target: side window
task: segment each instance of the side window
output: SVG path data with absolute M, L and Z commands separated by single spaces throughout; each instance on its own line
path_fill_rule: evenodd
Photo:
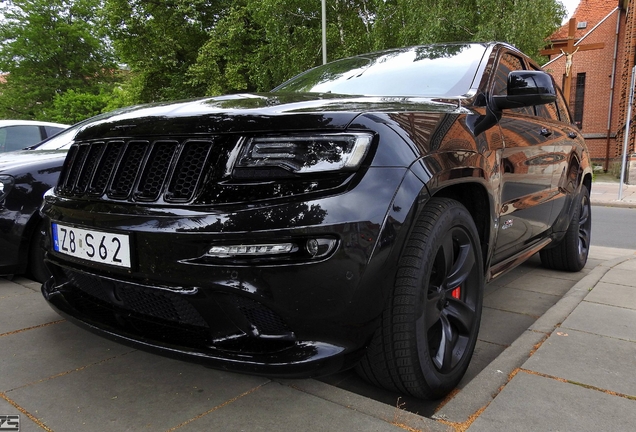
M 545 105 L 535 106 L 537 115 L 549 119 L 560 120 L 567 123 L 571 123 L 571 117 L 563 96 L 561 91 L 557 86 L 557 102 Z M 531 67 L 535 70 L 541 71 L 543 69 L 533 66 Z
M 543 105 L 538 105 L 535 107 L 537 116 L 558 121 L 559 119 L 559 112 L 557 106 L 555 102 Z
M 494 87 L 493 91 L 495 95 L 507 95 L 507 83 L 509 72 L 516 70 L 523 70 L 525 69 L 520 58 L 506 52 L 500 59 L 496 72 Z M 523 107 L 509 110 L 508 111 L 520 114 L 530 115 L 534 115 L 533 107 Z
M 46 136 L 49 137 L 50 137 L 65 129 L 62 128 L 50 126 L 44 126 L 46 132 Z
M 4 140 L 0 145 L 2 147 L 2 151 L 10 151 L 19 150 L 39 142 L 42 140 L 40 129 L 38 126 L 24 126 L 9 126 L 5 128 Z
M 572 123 L 572 121 L 568 107 L 566 103 L 563 95 L 561 91 L 557 89 L 557 101 L 556 101 L 561 121 L 568 123 Z

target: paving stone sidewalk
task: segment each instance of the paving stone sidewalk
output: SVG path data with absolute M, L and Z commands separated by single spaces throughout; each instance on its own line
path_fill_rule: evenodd
M 476 376 L 436 412 L 433 418 L 424 417 L 315 380 L 274 380 L 219 371 L 138 351 L 95 336 L 61 319 L 42 300 L 38 284 L 22 278 L 0 280 L 0 415 L 20 415 L 21 431 L 98 431 L 109 430 L 188 431 L 211 430 L 234 431 L 364 431 L 545 430 L 631 430 L 636 420 L 636 313 L 636 256 L 631 250 L 592 247 L 591 256 L 598 264 Z M 539 285 L 561 282 L 545 277 Z M 497 294 L 503 288 L 492 287 Z
M 540 430 L 565 431 L 633 430 L 636 419 L 636 284 L 636 255 L 632 254 L 602 263 L 576 285 L 504 353 L 436 414 L 436 418 L 445 420 L 463 430 L 467 425 L 469 431 L 491 431 L 495 430 L 518 431 Z M 479 388 L 482 383 L 500 380 L 502 384 L 493 399 Z
M 598 181 L 600 182 L 593 182 L 590 197 L 591 203 L 594 205 L 602 205 L 616 207 L 636 208 L 636 185 L 632 185 L 624 184 L 622 187 L 622 193 L 619 194 L 620 184 L 619 182 Z

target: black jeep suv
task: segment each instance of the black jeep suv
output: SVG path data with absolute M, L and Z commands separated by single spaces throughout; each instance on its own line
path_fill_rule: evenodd
M 306 71 L 266 94 L 243 94 L 147 106 L 86 125 L 68 152 L 57 187 L 46 195 L 42 209 L 52 237 L 46 263 L 54 276 L 43 285 L 43 295 L 59 313 L 91 331 L 138 347 L 224 369 L 271 376 L 304 377 L 323 375 L 353 366 L 371 383 L 419 397 L 438 398 L 449 392 L 461 379 L 473 353 L 480 322 L 484 284 L 538 252 L 545 266 L 576 272 L 585 265 L 590 243 L 590 205 L 591 169 L 585 144 L 553 79 L 526 56 L 507 44 L 481 43 L 421 46 L 378 52 L 340 60 Z

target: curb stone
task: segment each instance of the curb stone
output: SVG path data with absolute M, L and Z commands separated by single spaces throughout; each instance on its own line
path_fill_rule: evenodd
M 592 288 L 614 267 L 633 258 L 633 256 L 626 256 L 606 261 L 598 265 L 587 275 L 578 282 L 553 306 L 544 314 L 527 330 L 461 390 L 457 395 L 441 408 L 437 412 L 432 418 L 460 424 L 465 423 L 493 400 L 507 383 L 514 370 L 522 366 L 536 348 L 546 340 L 549 336 L 582 301 Z

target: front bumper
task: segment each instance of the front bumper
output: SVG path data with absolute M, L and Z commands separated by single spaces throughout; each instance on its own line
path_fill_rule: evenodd
M 155 331 L 167 330 L 154 339 L 148 338 L 148 329 L 152 327 L 152 323 L 136 318 L 134 314 L 107 308 L 94 304 L 90 307 L 91 299 L 85 298 L 81 302 L 66 287 L 57 287 L 52 277 L 42 287 L 42 293 L 53 309 L 62 316 L 80 327 L 101 336 L 132 347 L 174 358 L 185 360 L 224 370 L 260 375 L 288 378 L 309 377 L 329 374 L 353 366 L 362 353 L 348 352 L 342 347 L 321 342 L 309 341 L 280 344 L 278 350 L 266 352 L 243 352 L 204 346 L 184 346 L 183 341 L 188 339 L 195 340 L 197 335 L 190 335 L 182 328 L 170 328 L 156 323 Z M 145 325 L 145 331 L 142 335 L 139 330 Z
M 137 214 L 125 213 L 123 207 L 113 206 L 106 212 L 104 206 L 47 196 L 42 211 L 49 220 L 67 225 L 111 231 L 128 231 L 131 235 L 135 257 L 132 269 L 122 269 L 88 262 L 54 252 L 48 252 L 47 263 L 54 277 L 43 286 L 43 294 L 54 309 L 70 320 L 95 333 L 139 348 L 232 371 L 283 377 L 308 377 L 328 374 L 351 366 L 359 359 L 374 331 L 392 287 L 397 259 L 408 230 L 401 229 L 409 217 L 409 210 L 422 188 L 422 182 L 409 171 L 397 168 L 380 170 L 381 176 L 368 177 L 346 194 L 301 203 L 303 209 L 320 209 L 324 218 L 312 225 L 290 226 L 290 218 L 280 216 L 298 212 L 299 203 L 280 203 L 267 208 L 247 208 L 223 215 L 188 210 L 183 213 L 146 209 Z M 306 237 L 328 235 L 338 238 L 338 247 L 329 257 L 313 262 L 260 262 L 253 265 L 231 262 L 225 265 L 200 259 L 201 250 L 216 242 L 232 242 L 259 239 Z M 252 221 L 258 218 L 263 221 L 260 225 L 235 224 L 239 220 Z M 139 212 L 139 206 L 126 210 Z

